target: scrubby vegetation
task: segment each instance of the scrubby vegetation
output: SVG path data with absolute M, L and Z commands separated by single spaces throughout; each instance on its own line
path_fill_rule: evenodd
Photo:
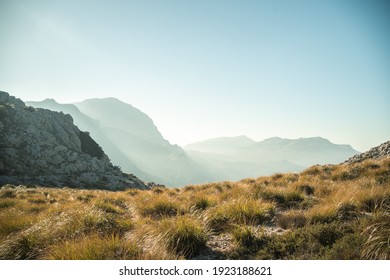
M 63 189 L 6 185 L 0 189 L 0 259 L 223 259 L 390 259 L 390 160 L 383 160 L 339 165 L 314 166 L 299 174 L 280 174 L 235 182 L 214 183 L 175 189 L 157 187 L 150 190 L 131 190 L 116 192 L 92 190 Z

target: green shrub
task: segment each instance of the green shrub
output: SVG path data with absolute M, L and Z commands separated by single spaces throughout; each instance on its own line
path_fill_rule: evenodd
M 352 233 L 343 236 L 343 237 L 335 241 L 332 247 L 326 251 L 324 259 L 341 260 L 357 260 L 361 259 L 362 248 L 364 240 L 361 234 Z
M 339 239 L 342 235 L 341 231 L 337 228 L 335 224 L 322 224 L 324 225 L 316 224 L 318 225 L 313 225 L 311 230 L 313 235 L 318 241 L 322 246 L 331 246 L 335 243 L 337 239 Z

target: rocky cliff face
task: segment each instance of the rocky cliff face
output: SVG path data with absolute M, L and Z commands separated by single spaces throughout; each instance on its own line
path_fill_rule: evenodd
M 354 156 L 348 159 L 345 163 L 361 162 L 362 161 L 369 159 L 383 159 L 390 158 L 390 141 L 388 141 L 376 147 L 372 148 L 368 151 Z
M 122 173 L 119 168 L 112 165 L 108 157 L 97 143 L 85 132 L 80 131 L 73 123 L 72 116 L 44 109 L 38 109 L 26 106 L 22 101 L 4 92 L 0 92 L 0 186 L 7 183 L 20 184 L 35 184 L 47 186 L 64 186 L 88 188 L 122 189 L 127 187 L 140 188 L 146 188 L 145 184 L 135 176 Z

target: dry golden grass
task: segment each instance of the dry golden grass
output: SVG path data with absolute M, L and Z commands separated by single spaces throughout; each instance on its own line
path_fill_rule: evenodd
M 140 259 L 142 256 L 142 249 L 138 247 L 136 243 L 132 242 L 127 242 L 116 235 L 106 236 L 93 235 L 89 236 L 83 236 L 77 239 L 72 240 L 68 240 L 55 244 L 50 248 L 49 255 L 45 256 L 47 259 L 70 260 L 99 260 L 106 259 L 104 260 L 131 259 Z
M 268 177 L 250 178 L 236 182 L 226 182 L 187 186 L 181 189 L 157 187 L 150 190 L 130 190 L 115 192 L 100 190 L 83 190 L 64 188 L 51 188 L 16 186 L 7 185 L 0 188 L 0 259 L 187 259 L 206 254 L 211 258 L 283 258 L 291 259 L 332 258 L 388 259 L 390 255 L 389 235 L 390 179 L 390 160 L 383 160 L 339 165 L 312 166 L 300 174 L 276 174 Z M 352 249 L 347 243 L 355 244 Z

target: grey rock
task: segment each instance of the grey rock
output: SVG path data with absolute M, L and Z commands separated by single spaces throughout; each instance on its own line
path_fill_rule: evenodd
M 21 100 L 11 96 L 7 93 L 0 91 L 0 185 L 11 183 L 60 187 L 64 186 L 86 188 L 122 189 L 127 188 L 149 188 L 135 176 L 122 173 L 119 168 L 112 165 L 108 157 L 97 143 L 86 133 L 79 130 L 74 124 L 71 116 L 65 114 L 44 109 L 36 109 L 25 105 Z
M 347 163 L 361 162 L 365 160 L 373 159 L 377 160 L 390 158 L 390 141 L 387 141 L 376 147 L 372 148 L 368 151 L 354 156 L 348 159 L 348 160 L 344 162 Z

